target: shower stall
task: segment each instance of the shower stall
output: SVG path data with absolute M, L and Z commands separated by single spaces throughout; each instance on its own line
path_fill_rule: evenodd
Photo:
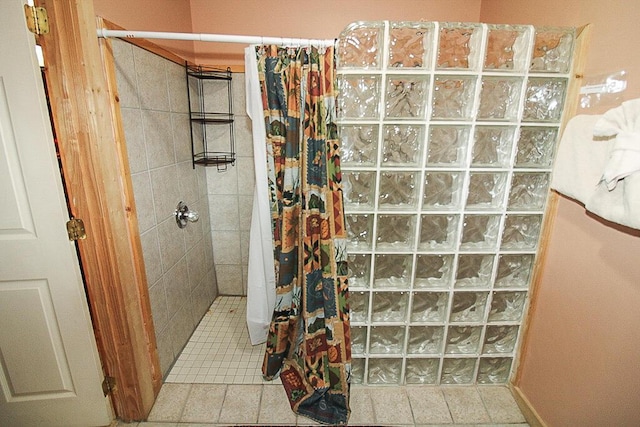
M 349 245 L 352 364 L 353 384 L 506 384 L 514 366 L 547 203 L 549 181 L 569 79 L 575 35 L 573 29 L 502 25 L 381 21 L 355 23 L 345 29 L 338 40 L 339 125 L 342 143 L 342 177 Z M 124 42 L 114 41 L 114 52 L 122 110 L 161 365 L 165 377 L 218 294 L 245 297 L 251 205 L 254 184 L 251 124 L 244 111 L 244 78 L 235 75 L 232 93 L 236 113 L 235 128 L 237 165 L 224 172 L 191 165 L 187 99 L 183 67 Z M 181 200 L 200 213 L 200 221 L 180 230 L 170 215 Z M 261 382 L 257 361 L 255 381 Z

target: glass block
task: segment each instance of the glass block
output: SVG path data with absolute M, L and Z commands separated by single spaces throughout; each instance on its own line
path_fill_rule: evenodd
M 346 27 L 342 32 L 338 40 L 336 53 L 337 55 L 337 64 L 338 68 L 380 68 L 382 62 L 381 55 L 383 44 L 382 39 L 384 35 L 384 26 L 383 22 L 366 22 L 364 23 L 353 23 Z
M 351 384 L 364 384 L 364 379 L 365 365 L 366 359 L 362 358 L 355 358 L 355 357 L 351 359 Z
M 338 76 L 338 83 L 340 95 L 338 98 L 339 116 L 344 119 L 357 119 L 361 118 L 370 119 L 378 119 L 381 83 L 381 76 L 373 75 L 347 75 L 343 74 Z
M 372 322 L 403 322 L 406 320 L 408 304 L 408 294 L 405 292 L 373 292 Z
M 549 189 L 550 177 L 550 173 L 514 173 L 512 179 L 511 187 L 508 202 L 508 210 L 543 210 L 545 206 Z
M 542 215 L 507 215 L 506 217 L 502 239 L 501 248 L 507 250 L 535 250 L 539 239 L 542 222 Z
M 440 354 L 442 351 L 444 335 L 444 328 L 440 326 L 413 326 L 409 328 L 409 336 L 407 348 L 407 354 Z
M 560 122 L 563 110 L 567 84 L 567 80 L 560 78 L 528 78 L 524 104 L 523 122 Z
M 466 155 L 470 132 L 470 127 L 466 126 L 456 126 L 434 125 L 430 127 L 426 166 L 431 167 L 459 167 L 465 164 Z
M 474 141 L 471 167 L 495 167 L 506 168 L 510 166 L 511 154 L 515 131 L 515 127 L 497 126 L 477 126 L 474 135 Z
M 399 384 L 401 379 L 401 375 L 402 359 L 395 359 L 387 358 L 385 359 L 369 358 L 368 381 L 369 384 Z
M 488 319 L 490 322 L 501 321 L 520 321 L 523 313 L 526 301 L 526 292 L 493 292 L 492 297 L 492 301 Z
M 500 255 L 498 264 L 498 268 L 496 278 L 494 285 L 495 288 L 528 288 L 534 260 L 534 255 L 528 254 L 510 254 L 508 255 Z
M 393 288 L 408 289 L 410 286 L 412 270 L 412 255 L 407 255 L 379 254 L 375 256 L 374 279 L 374 288 Z
M 369 352 L 372 354 L 401 354 L 403 350 L 405 334 L 405 326 L 374 326 L 371 328 L 370 337 Z
M 457 272 L 456 275 L 455 288 L 490 288 L 494 257 L 494 254 L 460 254 L 458 258 Z
M 480 99 L 480 103 L 476 117 L 480 120 L 511 121 L 516 120 L 519 107 L 519 101 L 522 84 L 522 78 L 508 77 L 487 76 L 482 78 L 482 86 Z
M 479 349 L 482 327 L 478 326 L 449 326 L 448 331 L 445 348 L 445 353 L 450 354 L 477 354 Z
M 490 325 L 486 327 L 485 337 L 483 347 L 483 354 L 491 354 L 510 353 L 515 349 L 519 327 L 514 325 Z
M 470 120 L 473 115 L 473 108 L 475 92 L 476 76 L 445 76 L 441 75 L 435 77 L 433 97 L 432 114 L 432 118 L 446 120 Z
M 419 166 L 421 158 L 424 138 L 424 127 L 413 125 L 396 125 L 386 125 L 384 128 L 384 136 L 382 162 L 383 166 L 402 166 L 406 167 L 413 166 Z
M 421 216 L 421 222 L 419 248 L 421 250 L 436 250 L 440 251 L 447 250 L 454 250 L 457 243 L 457 235 L 459 220 L 459 216 L 452 214 L 431 214 Z
M 446 292 L 415 292 L 414 291 L 410 318 L 411 322 L 443 322 L 445 319 L 449 294 Z
M 355 323 L 356 322 L 368 322 L 369 304 L 369 300 L 370 296 L 369 292 L 355 291 L 351 290 L 349 294 L 349 298 L 350 320 Z
M 462 172 L 429 172 L 425 174 L 425 179 L 423 201 L 423 210 L 459 210 L 462 191 L 463 177 Z
M 351 325 L 350 329 L 351 345 L 352 354 L 364 355 L 366 352 L 367 328 L 366 326 L 355 326 Z
M 480 363 L 477 380 L 478 384 L 505 384 L 509 379 L 512 361 L 512 358 L 481 358 Z
M 413 250 L 415 237 L 416 217 L 413 215 L 379 215 L 377 225 L 377 246 L 378 250 L 397 251 Z
M 430 22 L 391 22 L 389 32 L 389 57 L 388 66 L 395 68 L 428 68 L 430 64 L 432 42 L 434 34 L 434 24 Z
M 365 288 L 369 287 L 371 268 L 371 255 L 367 254 L 357 254 L 351 253 L 348 254 L 349 284 L 350 288 Z
M 345 214 L 349 250 L 370 250 L 372 245 L 373 214 Z
M 396 75 L 388 75 L 387 78 L 385 100 L 385 115 L 387 118 L 408 119 L 425 118 L 426 103 L 429 87 L 429 77 L 425 75 L 416 76 Z
M 523 71 L 528 64 L 527 52 L 528 42 L 528 27 L 520 26 L 488 25 L 488 31 L 487 44 L 484 65 L 484 70 L 515 71 Z
M 573 49 L 575 29 L 570 28 L 536 27 L 535 30 L 535 43 L 532 55 L 530 70 L 533 71 L 545 72 L 568 73 L 570 69 Z
M 497 240 L 499 229 L 500 215 L 469 214 L 464 216 L 462 235 L 460 242 L 460 249 L 465 251 L 474 250 L 492 250 L 497 248 Z
M 439 359 L 431 358 L 412 358 L 406 360 L 405 380 L 406 384 L 436 384 L 438 379 Z
M 423 289 L 430 288 L 449 288 L 452 280 L 453 264 L 454 256 L 447 254 L 436 254 L 432 255 L 417 255 L 416 262 L 416 270 L 414 284 L 414 288 L 419 288 Z
M 387 210 L 390 209 L 411 209 L 416 207 L 418 198 L 416 181 L 419 174 L 416 172 L 389 172 L 385 171 L 380 173 L 379 202 L 379 208 Z
M 376 173 L 367 171 L 342 171 L 343 178 L 342 183 L 345 209 L 350 211 L 363 210 L 373 210 L 375 197 L 374 199 L 376 177 Z
M 552 166 L 558 135 L 558 128 L 554 127 L 527 127 L 523 126 L 520 130 L 520 136 L 517 145 L 517 151 L 515 163 L 515 168 L 549 168 Z
M 459 23 L 442 23 L 439 34 L 437 58 L 437 68 L 444 69 L 477 69 L 479 61 L 480 46 L 482 34 L 482 28 L 479 24 Z
M 479 322 L 483 321 L 486 308 L 486 304 L 488 297 L 488 292 L 468 292 L 456 292 L 454 293 L 450 316 L 449 315 L 450 322 Z
M 492 209 L 490 210 L 500 209 L 504 202 L 504 194 L 506 186 L 507 173 L 477 172 L 471 172 L 470 177 L 466 207 L 467 210 L 476 209 Z
M 473 382 L 476 362 L 476 358 L 447 358 L 443 360 L 443 364 L 441 378 L 441 384 L 469 384 Z
M 341 164 L 344 166 L 375 166 L 377 163 L 378 129 L 378 125 L 340 125 L 341 155 Z

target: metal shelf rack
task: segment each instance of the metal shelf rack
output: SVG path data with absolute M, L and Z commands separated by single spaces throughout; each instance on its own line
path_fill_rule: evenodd
M 236 160 L 234 137 L 234 121 L 232 87 L 232 73 L 230 69 L 222 70 L 209 67 L 185 65 L 190 124 L 193 165 L 216 166 L 219 171 L 225 171 L 229 165 L 234 165 Z M 226 88 L 226 104 L 227 110 L 214 112 L 207 110 L 225 104 L 218 99 L 210 99 L 222 83 Z M 211 126 L 229 126 L 222 134 L 212 131 Z

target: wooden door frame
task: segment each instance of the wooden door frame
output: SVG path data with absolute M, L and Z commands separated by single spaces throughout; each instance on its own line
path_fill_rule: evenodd
M 110 395 L 116 415 L 121 421 L 145 420 L 162 385 L 162 373 L 160 369 L 131 180 L 116 91 L 110 91 L 107 74 L 101 58 L 101 49 L 96 30 L 96 19 L 92 1 L 54 0 L 35 0 L 36 6 L 44 7 L 48 14 L 50 33 L 37 37 L 44 55 L 47 84 L 65 188 L 68 196 L 70 215 L 84 220 L 88 238 L 78 241 L 78 250 L 97 343 L 105 375 L 115 378 L 116 384 Z

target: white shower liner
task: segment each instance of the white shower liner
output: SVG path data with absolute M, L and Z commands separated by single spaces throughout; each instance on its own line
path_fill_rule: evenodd
M 255 174 L 255 183 L 250 239 L 247 285 L 247 314 L 246 318 L 251 342 L 254 345 L 265 342 L 275 304 L 276 293 L 275 274 L 272 239 L 271 219 L 267 181 L 267 164 L 266 135 L 260 86 L 258 75 L 255 45 L 245 48 L 245 61 L 246 105 L 247 113 L 252 122 Z

